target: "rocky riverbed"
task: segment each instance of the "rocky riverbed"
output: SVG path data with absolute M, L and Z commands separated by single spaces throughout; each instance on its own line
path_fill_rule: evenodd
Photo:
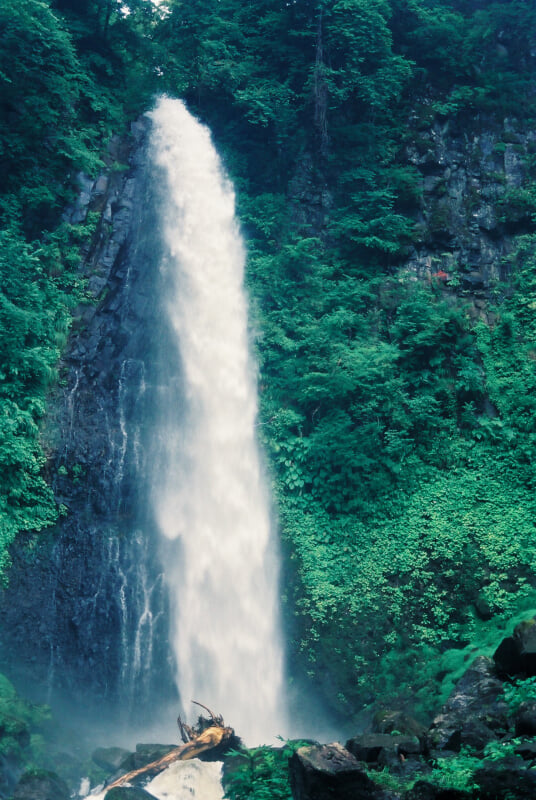
M 91 791 L 98 800 L 178 800 L 195 795 L 203 800 L 219 800 L 224 795 L 235 800 L 245 797 L 257 798 L 270 787 L 270 800 L 289 798 L 296 800 L 481 800 L 511 800 L 536 797 L 536 681 L 536 619 L 523 622 L 497 648 L 492 658 L 478 656 L 459 680 L 447 701 L 428 727 L 401 710 L 378 711 L 369 730 L 355 735 L 343 743 L 289 742 L 281 748 L 260 748 L 240 751 L 239 747 L 225 754 L 209 752 L 191 762 L 177 762 L 157 777 L 149 771 L 139 776 L 132 785 L 105 789 L 123 773 L 145 766 L 171 751 L 176 745 L 138 745 L 133 752 L 117 747 L 99 747 L 92 753 L 92 776 L 69 788 L 63 778 L 51 772 L 27 772 L 19 780 L 12 794 L 13 800 L 68 800 L 69 796 L 83 797 Z M 273 778 L 277 768 L 284 779 L 278 782 Z M 222 786 L 219 779 L 223 767 Z

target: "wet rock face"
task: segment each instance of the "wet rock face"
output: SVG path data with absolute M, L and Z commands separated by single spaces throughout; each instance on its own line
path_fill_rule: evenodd
M 417 737 L 404 735 L 376 734 L 362 734 L 347 741 L 346 748 L 360 761 L 368 763 L 386 763 L 392 759 L 405 759 L 408 755 L 420 755 L 423 750 L 421 743 Z
M 38 701 L 64 699 L 100 719 L 108 711 L 117 721 L 117 708 L 128 717 L 133 712 L 143 718 L 145 706 L 173 696 L 172 665 L 168 664 L 166 594 L 162 582 L 155 528 L 149 504 L 151 488 L 149 476 L 150 424 L 158 388 L 159 365 L 155 355 L 155 343 L 163 333 L 158 297 L 160 240 L 157 212 L 157 182 L 147 162 L 148 124 L 136 123 L 130 143 L 114 142 L 110 160 L 128 162 L 128 170 L 110 170 L 93 182 L 86 181 L 78 201 L 67 213 L 72 221 L 82 221 L 90 211 L 98 214 L 97 230 L 85 254 L 83 267 L 94 302 L 76 309 L 70 344 L 62 365 L 60 386 L 48 404 L 50 410 L 44 437 L 49 459 L 49 478 L 66 513 L 56 529 L 16 545 L 8 589 L 0 600 L 0 667 Z
M 15 788 L 13 794 L 13 800 L 69 800 L 70 794 L 67 786 L 55 773 L 49 772 L 41 771 L 36 773 L 28 773 L 22 776 Z
M 425 781 L 418 781 L 411 790 L 404 795 L 404 800 L 474 800 L 472 793 L 460 790 L 440 788 Z
M 105 794 L 105 800 L 156 800 L 155 796 L 140 787 L 115 787 Z
M 503 639 L 495 652 L 493 657 L 497 670 L 501 676 L 524 678 L 536 676 L 536 618 L 519 624 L 515 629 L 512 636 Z
M 476 771 L 474 778 L 477 788 L 475 795 L 481 800 L 509 800 L 513 797 L 517 800 L 532 800 L 536 795 L 536 775 L 532 769 L 526 769 L 523 765 L 519 765 L 513 758 L 510 764 L 487 764 L 485 768 Z
M 457 291 L 461 289 L 473 295 L 476 313 L 482 312 L 487 291 L 496 281 L 509 279 L 503 259 L 510 251 L 514 235 L 532 229 L 530 219 L 510 198 L 522 187 L 528 176 L 531 155 L 536 146 L 536 135 L 532 132 L 517 132 L 507 119 L 502 125 L 485 120 L 471 119 L 464 122 L 452 119 L 444 122 L 436 119 L 430 126 L 422 127 L 406 150 L 405 159 L 419 171 L 421 197 L 417 219 L 418 240 L 405 267 L 406 271 L 426 280 L 435 280 Z
M 394 709 L 384 709 L 377 712 L 374 717 L 372 729 L 374 733 L 389 734 L 396 732 L 411 737 L 417 737 L 420 741 L 424 738 L 427 728 L 410 715 L 402 711 Z
M 536 702 L 526 702 L 521 704 L 515 715 L 515 735 L 519 736 L 536 737 Z M 533 753 L 533 758 L 536 751 L 536 744 Z
M 92 759 L 100 768 L 111 772 L 119 770 L 124 762 L 131 756 L 131 753 L 123 748 L 119 747 L 99 747 L 92 753 Z
M 323 745 L 312 745 L 299 748 L 289 760 L 290 781 L 294 800 L 357 800 L 382 797 L 382 794 L 367 775 L 363 767 L 352 754 L 338 743 Z
M 445 750 L 458 752 L 462 746 L 467 746 L 477 751 L 481 751 L 487 743 L 497 739 L 508 731 L 508 709 L 506 703 L 502 700 L 503 686 L 496 673 L 493 661 L 485 657 L 478 657 L 457 684 L 441 712 L 434 720 L 427 737 L 430 750 Z

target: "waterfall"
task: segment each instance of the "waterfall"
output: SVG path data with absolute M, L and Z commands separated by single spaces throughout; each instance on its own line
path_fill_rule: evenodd
M 200 700 L 222 716 L 250 746 L 269 740 L 285 732 L 282 681 L 283 661 L 278 609 L 278 568 L 268 501 L 255 433 L 257 409 L 255 369 L 248 350 L 247 304 L 243 286 L 245 251 L 235 215 L 233 189 L 222 168 L 208 129 L 192 116 L 181 101 L 162 98 L 153 112 L 152 156 L 161 173 L 164 255 L 161 267 L 162 289 L 169 332 L 159 356 L 162 372 L 153 470 L 155 515 L 161 535 L 165 577 L 170 589 L 172 612 L 172 641 L 177 667 L 177 684 L 185 714 L 192 716 L 191 700 Z

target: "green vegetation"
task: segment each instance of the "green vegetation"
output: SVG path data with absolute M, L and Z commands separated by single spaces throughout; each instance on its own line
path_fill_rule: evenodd
M 529 679 L 515 681 L 514 683 L 505 685 L 504 696 L 511 712 L 513 713 L 517 712 L 522 704 L 527 703 L 532 703 L 536 702 L 536 678 L 527 678 Z
M 8 679 L 0 673 L 0 760 L 2 764 L 0 775 L 0 787 L 3 793 L 10 792 L 10 786 L 4 783 L 6 771 L 11 778 L 23 771 L 26 778 L 42 776 L 60 778 L 73 787 L 78 786 L 82 777 L 89 776 L 93 785 L 99 785 L 107 776 L 106 771 L 97 766 L 90 757 L 91 746 L 85 739 L 85 732 L 78 729 L 62 728 L 52 716 L 50 708 L 46 705 L 38 705 L 22 699 Z M 67 724 L 74 724 L 72 720 Z
M 391 773 L 387 768 L 381 769 L 368 768 L 367 772 L 370 778 L 378 787 L 402 794 L 411 790 L 417 781 L 424 781 L 441 789 L 468 792 L 468 796 L 478 797 L 478 785 L 475 779 L 475 773 L 491 764 L 498 766 L 502 763 L 511 768 L 514 759 L 524 766 L 523 759 L 514 752 L 521 739 L 510 739 L 506 741 L 491 741 L 478 756 L 468 748 L 464 748 L 458 753 L 439 758 L 431 764 L 431 770 L 409 778 L 400 777 Z M 226 797 L 230 800 L 292 800 L 290 785 L 288 762 L 293 753 L 305 743 L 291 741 L 279 749 L 262 747 L 231 753 L 226 763 L 223 781 Z
M 330 702 L 348 716 L 369 702 L 417 699 L 425 710 L 434 704 L 446 657 L 477 649 L 493 628 L 534 604 L 536 540 L 534 499 L 536 304 L 535 184 L 507 188 L 496 208 L 505 230 L 519 233 L 514 251 L 505 257 L 503 274 L 512 276 L 488 292 L 486 312 L 477 319 L 459 276 L 447 290 L 440 281 L 422 282 L 398 269 L 422 234 L 415 220 L 423 184 L 405 149 L 434 123 L 488 127 L 498 133 L 498 155 L 511 145 L 502 126 L 506 115 L 521 132 L 532 126 L 535 114 L 531 77 L 536 10 L 529 0 L 482 3 L 475 0 L 317 0 L 311 2 L 243 4 L 233 0 L 170 0 L 159 10 L 147 1 L 0 0 L 0 72 L 6 85 L 0 106 L 0 164 L 5 178 L 0 195 L 1 359 L 0 412 L 0 568 L 8 564 L 7 549 L 17 532 L 51 525 L 58 513 L 45 479 L 45 459 L 39 445 L 39 425 L 69 327 L 70 309 L 83 298 L 84 287 L 77 270 L 76 243 L 91 232 L 59 224 L 61 208 L 74 193 L 77 171 L 98 172 L 104 141 L 144 107 L 155 90 L 183 96 L 211 126 L 238 189 L 239 211 L 249 248 L 248 277 L 260 367 L 261 429 L 274 488 L 286 562 L 286 606 L 294 669 L 329 687 Z M 449 207 L 440 208 L 430 223 L 439 233 L 449 226 Z
M 291 793 L 289 781 L 288 760 L 293 754 L 305 742 L 297 741 L 288 741 L 280 748 L 274 748 L 266 746 L 232 752 L 228 755 L 223 780 L 225 796 L 231 800 L 291 800 Z
M 350 714 L 366 702 L 410 701 L 429 711 L 435 706 L 443 652 L 456 648 L 476 651 L 492 626 L 533 605 L 535 540 L 533 488 L 534 273 L 533 234 L 523 235 L 508 262 L 515 290 L 499 285 L 487 311 L 490 323 L 473 321 L 468 295 L 415 281 L 395 272 L 414 236 L 412 211 L 420 190 L 414 172 L 399 160 L 403 143 L 417 133 L 403 128 L 410 103 L 420 125 L 429 125 L 435 115 L 463 115 L 467 110 L 501 118 L 510 109 L 506 89 L 493 85 L 492 74 L 526 97 L 525 122 L 535 117 L 526 92 L 526 48 L 507 58 L 496 37 L 511 7 L 498 4 L 474 12 L 471 4 L 410 3 L 389 4 L 324 4 L 316 19 L 317 53 L 323 24 L 322 55 L 337 71 L 326 70 L 326 128 L 300 145 L 313 153 L 304 193 L 319 185 L 332 193 L 320 210 L 303 220 L 300 195 L 290 181 L 286 201 L 276 173 L 257 195 L 252 177 L 241 198 L 241 213 L 250 242 L 249 282 L 260 330 L 262 432 L 269 460 L 293 589 L 287 598 L 300 666 L 320 683 L 338 687 L 338 708 Z M 505 221 L 533 223 L 532 186 L 504 196 Z M 334 42 L 355 41 L 362 14 L 367 16 L 367 35 L 349 52 L 333 54 Z M 534 13 L 527 3 L 516 4 L 516 26 Z M 373 81 L 357 80 L 356 51 Z M 415 98 L 425 81 L 436 107 Z M 315 95 L 308 130 L 313 132 L 320 99 Z M 477 40 L 483 71 L 474 74 L 474 47 Z M 382 64 L 388 65 L 389 85 L 379 79 Z M 341 15 L 351 5 L 354 17 Z
M 295 601 L 303 620 L 300 642 L 312 672 L 328 670 L 345 686 L 349 709 L 358 698 L 371 700 L 389 686 L 395 695 L 404 683 L 400 670 L 393 671 L 393 650 L 414 665 L 423 646 L 437 646 L 436 661 L 442 649 L 478 640 L 482 626 L 477 615 L 510 617 L 524 602 L 530 607 L 535 549 L 533 477 L 534 324 L 523 320 L 531 303 L 534 262 L 525 258 L 529 242 L 521 242 L 523 268 L 515 275 L 525 288 L 495 307 L 495 325 L 472 324 L 461 303 L 444 299 L 431 288 L 391 280 L 343 280 L 345 287 L 335 300 L 321 269 L 304 270 L 294 296 L 296 315 L 277 310 L 269 315 L 262 340 L 264 431 L 276 477 L 281 522 L 298 572 Z M 404 675 L 411 695 L 416 689 L 410 668 Z M 270 274 L 270 292 L 279 277 Z M 323 277 L 324 293 L 314 292 Z M 385 655 L 390 671 L 380 668 Z M 375 663 L 373 675 L 366 666 Z
M 50 717 L 50 710 L 45 706 L 37 706 L 29 703 L 19 698 L 13 686 L 4 676 L 0 674 L 0 757 L 14 769 L 24 764 L 37 765 L 40 761 L 44 751 L 44 736 Z

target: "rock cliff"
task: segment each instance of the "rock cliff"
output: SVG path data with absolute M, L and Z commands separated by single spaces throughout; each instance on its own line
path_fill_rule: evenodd
M 455 291 L 471 297 L 477 314 L 482 314 L 488 290 L 499 281 L 508 281 L 509 276 L 504 257 L 511 251 L 513 236 L 532 230 L 530 209 L 524 201 L 524 188 L 530 173 L 532 157 L 536 147 L 536 136 L 533 132 L 520 130 L 514 121 L 506 119 L 501 123 L 487 119 L 435 119 L 432 123 L 411 119 L 411 126 L 417 130 L 404 152 L 405 159 L 416 168 L 420 176 L 420 199 L 417 215 L 417 240 L 405 268 L 428 280 L 435 277 Z
M 113 717 L 119 707 L 126 716 L 141 716 L 161 698 L 174 696 L 168 650 L 166 600 L 150 508 L 151 485 L 147 468 L 151 417 L 158 386 L 157 340 L 164 335 L 158 301 L 159 232 L 155 178 L 146 158 L 148 121 L 134 123 L 129 140 L 113 140 L 108 154 L 109 168 L 94 181 L 80 176 L 81 194 L 66 216 L 73 222 L 95 220 L 96 230 L 83 255 L 82 270 L 87 279 L 89 303 L 76 309 L 70 344 L 62 362 L 60 385 L 51 397 L 44 441 L 49 457 L 49 477 L 65 514 L 55 529 L 37 538 L 30 537 L 15 548 L 9 586 L 1 599 L 1 668 L 37 700 L 59 700 L 98 707 L 99 718 L 108 707 Z

